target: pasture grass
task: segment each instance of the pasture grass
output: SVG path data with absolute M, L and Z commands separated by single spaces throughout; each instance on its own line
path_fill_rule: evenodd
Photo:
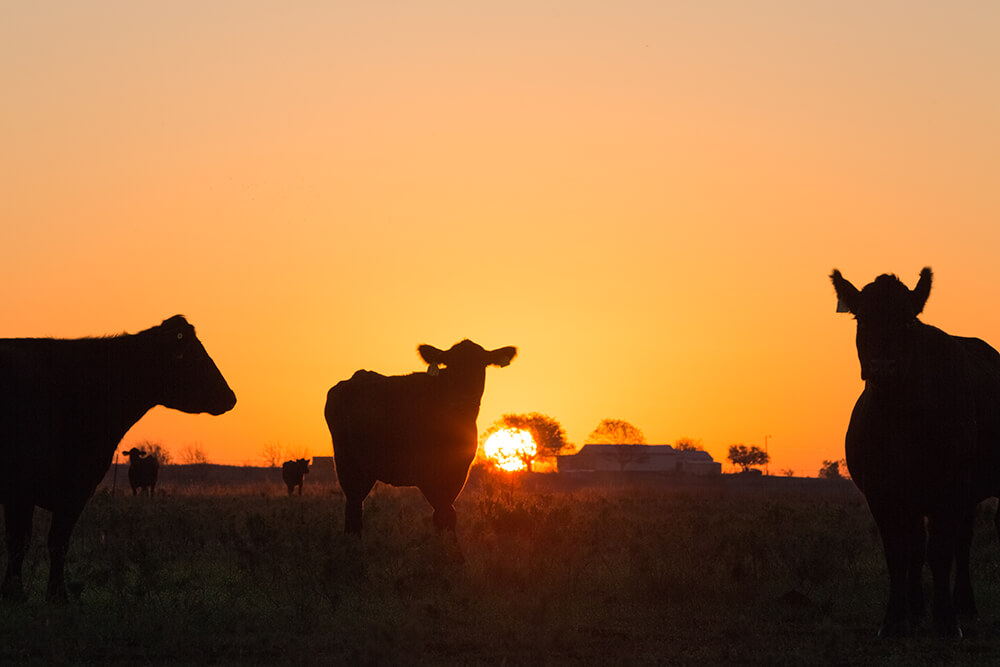
M 675 488 L 614 486 L 563 492 L 531 490 L 488 477 L 458 499 L 459 535 L 464 563 L 434 533 L 427 504 L 417 490 L 378 486 L 365 504 L 365 537 L 359 541 L 341 534 L 343 499 L 335 485 L 307 485 L 305 496 L 288 498 L 280 485 L 180 487 L 153 498 L 110 495 L 103 490 L 91 501 L 74 534 L 67 571 L 73 602 L 60 608 L 45 604 L 47 513 L 36 511 L 36 529 L 25 572 L 30 597 L 28 603 L 0 605 L 0 664 L 446 664 L 450 665 L 837 664 L 980 664 L 1000 661 L 1000 559 L 990 511 L 984 509 L 977 527 L 973 565 L 981 619 L 965 623 L 966 639 L 955 643 L 924 634 L 904 640 L 876 640 L 887 585 L 880 544 L 863 499 L 849 489 L 830 493 L 744 489 L 731 485 Z

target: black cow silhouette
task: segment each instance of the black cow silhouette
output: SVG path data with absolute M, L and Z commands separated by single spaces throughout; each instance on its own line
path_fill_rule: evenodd
M 921 579 L 925 556 L 933 577 L 932 611 L 935 630 L 945 636 L 962 636 L 956 614 L 976 612 L 969 575 L 969 553 L 975 509 L 981 499 L 994 493 L 1000 438 L 1000 354 L 982 340 L 952 336 L 918 320 L 931 290 L 932 271 L 924 267 L 912 292 L 894 275 L 882 275 L 859 291 L 836 270 L 831 275 L 841 310 L 851 312 L 857 320 L 857 349 L 865 387 L 855 406 L 846 437 L 846 461 L 852 477 L 865 496 L 881 535 L 890 578 L 889 598 L 880 635 L 906 634 L 924 617 L 925 609 Z M 957 566 L 953 592 L 950 581 L 953 560 Z
M 128 478 L 134 497 L 141 488 L 149 495 L 153 495 L 158 478 L 159 462 L 155 455 L 147 455 L 143 449 L 133 448 L 122 453 L 129 457 L 130 466 L 128 472 Z
M 4 507 L 8 564 L 0 592 L 7 598 L 23 598 L 22 567 L 32 527 L 33 507 L 39 506 L 52 512 L 48 543 L 50 566 L 47 596 L 50 601 L 65 601 L 64 564 L 71 532 L 85 505 L 110 466 L 115 449 L 127 430 L 156 404 L 190 413 L 221 414 L 233 408 L 237 399 L 186 319 L 177 316 L 138 334 L 69 340 L 47 339 L 0 339 L 0 500 Z
M 348 380 L 340 382 L 329 391 L 324 415 L 331 433 L 338 478 L 346 497 L 345 532 L 361 534 L 363 502 L 377 480 L 396 486 L 417 486 L 434 509 L 433 522 L 438 531 L 447 529 L 454 536 L 456 517 L 453 503 L 464 487 L 477 447 L 477 418 L 484 389 L 486 366 L 507 366 L 517 353 L 516 347 L 506 347 L 488 351 L 466 339 L 445 352 L 426 344 L 418 348 L 419 355 L 430 365 L 428 372 L 399 376 L 387 376 L 361 369 Z
M 289 496 L 293 495 L 294 488 L 298 486 L 298 495 L 302 495 L 304 477 L 309 471 L 309 461 L 305 458 L 301 459 L 285 461 L 282 466 L 282 477 L 287 487 Z

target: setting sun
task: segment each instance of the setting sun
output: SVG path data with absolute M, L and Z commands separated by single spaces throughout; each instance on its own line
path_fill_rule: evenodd
M 536 453 L 536 445 L 531 435 L 528 431 L 512 429 L 502 429 L 491 435 L 486 441 L 483 446 L 485 456 L 495 464 L 497 468 L 510 472 L 522 470 L 527 467 L 526 461 L 531 459 Z

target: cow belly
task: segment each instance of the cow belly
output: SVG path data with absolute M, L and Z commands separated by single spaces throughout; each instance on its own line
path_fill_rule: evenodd
M 420 459 L 399 459 L 384 463 L 380 466 L 371 468 L 370 472 L 374 478 L 384 483 L 394 486 L 426 486 L 444 480 L 454 485 L 456 479 L 460 477 L 464 479 L 472 462 L 472 457 L 460 460 L 454 458 L 448 461 L 438 459 L 434 460 Z
M 417 448 L 411 443 L 374 441 L 362 452 L 355 452 L 352 448 L 346 447 L 339 451 L 334 447 L 338 468 L 354 468 L 364 472 L 370 478 L 395 486 L 423 486 L 445 477 L 449 479 L 460 475 L 464 478 L 475 456 L 475 443 L 471 446 L 451 447 Z

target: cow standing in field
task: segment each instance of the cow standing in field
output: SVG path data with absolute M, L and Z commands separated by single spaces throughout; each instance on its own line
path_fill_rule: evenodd
M 147 495 L 153 495 L 157 481 L 158 476 L 159 462 L 155 455 L 147 455 L 143 449 L 133 448 L 122 453 L 129 457 L 130 466 L 128 472 L 129 482 L 135 497 L 140 489 L 144 489 Z
M 115 449 L 126 432 L 153 406 L 160 405 L 186 412 L 219 415 L 233 408 L 237 399 L 187 321 L 177 315 L 152 328 L 136 334 L 71 340 L 47 339 L 0 339 L 0 500 L 4 508 L 8 563 L 0 591 L 5 598 L 23 599 L 22 567 L 31 531 L 35 505 L 52 512 L 48 541 L 50 568 L 47 596 L 50 601 L 65 601 L 64 564 L 71 532 L 85 505 L 110 466 Z
M 454 535 L 456 519 L 453 503 L 463 488 L 477 450 L 477 419 L 485 383 L 485 368 L 490 365 L 507 366 L 516 354 L 516 347 L 506 347 L 488 351 L 467 339 L 445 351 L 423 344 L 417 350 L 429 367 L 428 372 L 399 376 L 386 376 L 360 369 L 350 379 L 338 383 L 328 393 L 324 414 L 331 433 L 338 478 L 346 498 L 345 532 L 361 534 L 363 502 L 377 480 L 393 486 L 417 486 L 434 509 L 433 522 L 438 531 L 447 529 Z
M 304 477 L 309 471 L 309 461 L 305 459 L 285 461 L 282 466 L 282 474 L 283 480 L 287 487 L 289 496 L 293 495 L 294 488 L 298 486 L 298 495 L 302 495 Z
M 952 336 L 918 320 L 931 289 L 932 272 L 926 267 L 912 292 L 893 275 L 883 275 L 859 291 L 835 269 L 831 277 L 839 300 L 839 310 L 852 313 L 857 321 L 857 350 L 865 387 L 854 408 L 846 437 L 846 461 L 852 478 L 864 494 L 881 535 L 890 578 L 889 598 L 880 636 L 905 634 L 924 617 L 925 610 L 921 577 L 925 558 L 933 575 L 933 617 L 936 633 L 961 637 L 957 613 L 976 613 L 969 573 L 969 555 L 975 509 L 981 499 L 995 494 L 1000 452 L 1000 354 L 982 340 Z M 952 563 L 957 566 L 953 593 L 950 581 Z

